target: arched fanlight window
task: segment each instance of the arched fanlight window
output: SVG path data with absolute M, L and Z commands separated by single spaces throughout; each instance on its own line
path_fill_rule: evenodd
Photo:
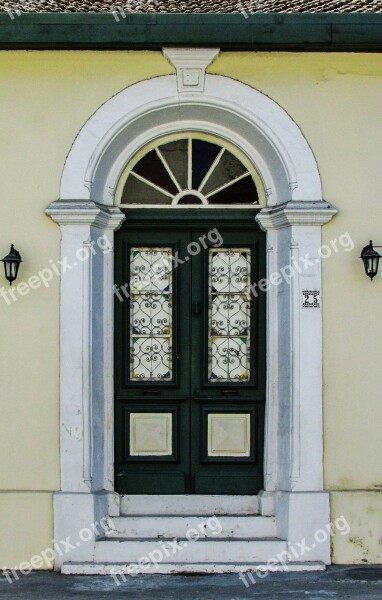
M 120 196 L 122 205 L 187 206 L 191 205 L 203 207 L 253 205 L 259 204 L 259 196 L 253 170 L 221 143 L 209 141 L 192 136 L 159 142 L 142 153 L 129 169 Z

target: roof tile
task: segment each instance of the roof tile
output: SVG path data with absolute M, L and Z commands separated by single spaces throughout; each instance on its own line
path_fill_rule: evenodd
M 189 1 L 183 0 L 104 0 L 100 1 L 80 0 L 0 0 L 0 11 L 45 12 L 110 12 L 117 10 L 128 13 L 133 12 L 148 13 L 152 12 L 163 13 L 295 13 L 326 13 L 338 12 L 382 13 L 382 0 L 193 0 Z

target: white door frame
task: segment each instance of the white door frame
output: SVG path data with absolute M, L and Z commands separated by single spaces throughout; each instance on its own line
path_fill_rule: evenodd
M 73 267 L 63 271 L 61 281 L 60 320 L 61 334 L 60 417 L 61 489 L 54 498 L 55 539 L 78 538 L 78 532 L 106 516 L 118 515 L 120 497 L 114 493 L 113 468 L 113 243 L 114 231 L 123 223 L 124 215 L 114 204 L 117 185 L 122 173 L 133 156 L 148 143 L 162 136 L 183 131 L 200 131 L 215 135 L 236 145 L 252 163 L 261 177 L 267 198 L 267 205 L 256 218 L 267 234 L 268 245 L 267 276 L 273 284 L 268 286 L 267 335 L 267 396 L 265 458 L 265 488 L 260 503 L 264 515 L 275 511 L 280 536 L 292 543 L 312 540 L 315 532 L 329 523 L 329 498 L 323 487 L 322 352 L 321 271 L 321 227 L 337 213 L 323 200 L 319 172 L 311 149 L 296 123 L 276 102 L 250 87 L 229 78 L 205 74 L 205 68 L 217 54 L 217 50 L 190 49 L 172 50 L 164 52 L 177 69 L 177 76 L 164 76 L 135 84 L 108 100 L 86 123 L 76 138 L 65 163 L 59 199 L 45 210 L 61 227 L 61 258 Z M 96 532 L 87 544 L 82 544 L 63 557 L 56 555 L 56 569 L 65 561 L 92 561 Z M 330 562 L 330 541 L 318 546 L 301 560 Z M 318 293 L 318 304 L 313 308 L 306 307 L 304 290 Z M 309 257 L 311 262 L 306 268 L 300 259 Z

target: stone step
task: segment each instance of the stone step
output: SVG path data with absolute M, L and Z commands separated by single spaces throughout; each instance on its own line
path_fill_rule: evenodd
M 152 563 L 217 563 L 264 563 L 272 559 L 281 562 L 285 559 L 285 555 L 279 558 L 280 554 L 287 551 L 287 542 L 275 538 L 254 540 L 245 538 L 200 539 L 196 541 L 189 541 L 188 539 L 168 540 L 159 541 L 154 539 L 122 539 L 104 539 L 96 542 L 94 558 L 95 562 L 106 563 L 137 563 L 141 560 Z
M 250 515 L 259 513 L 259 505 L 257 496 L 187 495 L 126 495 L 121 497 L 121 516 L 127 516 L 134 515 L 139 516 L 143 513 L 146 515 L 195 515 L 199 516 L 228 515 Z
M 152 564 L 145 565 L 145 569 L 136 574 L 204 574 L 245 573 L 249 586 L 254 582 L 249 578 L 249 574 L 253 574 L 252 577 L 256 583 L 256 572 L 259 572 L 264 578 L 264 571 L 275 572 L 293 572 L 316 571 L 323 571 L 327 568 L 323 562 L 291 562 L 287 564 L 274 564 L 270 567 L 267 563 L 222 563 L 218 562 L 212 563 L 180 563 L 162 563 L 157 566 Z M 120 563 L 85 563 L 87 562 L 71 563 L 63 563 L 62 570 L 62 575 L 104 575 L 113 576 L 118 582 L 123 583 L 128 577 L 131 572 L 132 564 Z
M 192 535 L 214 539 L 219 538 L 276 538 L 276 523 L 274 517 L 248 516 L 237 515 L 227 516 L 220 515 L 215 517 L 191 516 L 143 516 L 113 517 L 110 522 L 113 529 L 107 534 L 108 538 L 184 538 Z

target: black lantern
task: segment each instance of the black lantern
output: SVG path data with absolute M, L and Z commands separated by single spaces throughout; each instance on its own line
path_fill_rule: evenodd
M 10 285 L 16 280 L 21 262 L 23 262 L 21 258 L 20 253 L 15 249 L 12 243 L 9 254 L 1 260 L 4 264 L 5 274 L 6 279 L 9 281 Z
M 362 259 L 364 264 L 366 275 L 372 280 L 378 274 L 379 261 L 382 256 L 374 249 L 372 240 L 369 244 L 364 248 L 361 254 Z

